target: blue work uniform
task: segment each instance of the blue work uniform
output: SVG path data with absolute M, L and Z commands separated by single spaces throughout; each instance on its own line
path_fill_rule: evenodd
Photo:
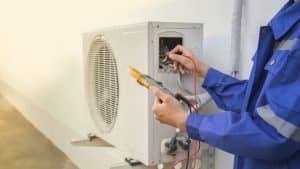
M 211 115 L 197 114 L 190 114 L 186 123 L 187 132 L 191 138 L 203 141 L 209 144 L 231 153 L 235 155 L 234 168 L 237 169 L 300 169 L 300 39 L 300 1 L 295 2 L 291 0 L 274 16 L 267 26 L 261 27 L 260 31 L 258 48 L 255 55 L 252 59 L 254 63 L 249 80 L 239 80 L 218 71 L 212 68 L 209 69 L 204 81 L 203 86 L 211 95 L 218 107 L 225 111 Z

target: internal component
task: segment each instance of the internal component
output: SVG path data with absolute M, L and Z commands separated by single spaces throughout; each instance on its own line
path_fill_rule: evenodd
M 169 66 L 173 63 L 165 54 L 174 48 L 178 45 L 182 45 L 183 43 L 183 38 L 181 37 L 160 37 L 159 40 L 159 69 L 163 71 L 164 72 L 169 72 L 171 71 L 171 67 Z

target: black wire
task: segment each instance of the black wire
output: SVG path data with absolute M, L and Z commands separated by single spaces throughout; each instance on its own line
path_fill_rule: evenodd
M 190 148 L 191 140 L 189 136 L 187 141 L 188 143 L 188 147 L 187 158 L 186 165 L 186 169 L 188 169 L 189 165 L 190 157 Z M 189 109 L 190 113 L 192 113 L 192 109 L 189 105 Z
M 200 150 L 201 144 L 200 146 L 201 142 L 199 140 L 198 145 L 198 152 L 200 152 Z
M 189 162 L 190 158 L 189 160 L 190 156 L 190 144 L 191 142 L 189 137 L 188 139 L 188 149 L 187 158 L 186 165 L 186 169 L 188 169 L 189 165 Z

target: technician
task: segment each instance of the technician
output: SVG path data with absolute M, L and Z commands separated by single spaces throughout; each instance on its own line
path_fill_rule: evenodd
M 156 97 L 153 107 L 154 117 L 161 122 L 179 128 L 183 131 L 186 131 L 191 138 L 202 141 L 231 153 L 235 155 L 234 169 L 300 169 L 300 39 L 300 1 L 294 1 L 290 0 L 269 23 L 268 26 L 261 27 L 259 38 L 258 48 L 253 58 L 254 63 L 249 80 L 242 81 L 220 72 L 210 67 L 198 59 L 197 64 L 199 76 L 205 78 L 202 85 L 210 94 L 216 103 L 224 112 L 211 115 L 195 114 L 186 112 L 178 101 L 154 87 L 150 89 Z M 182 46 L 178 46 L 167 55 L 174 61 L 174 68 L 178 70 L 182 73 L 192 71 L 194 67 L 191 61 L 181 55 L 176 54 L 179 50 L 184 55 L 188 55 L 196 59 L 198 58 L 188 50 Z

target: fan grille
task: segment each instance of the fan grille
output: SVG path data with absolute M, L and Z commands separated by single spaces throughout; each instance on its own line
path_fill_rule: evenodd
M 89 66 L 88 64 L 89 72 L 89 80 L 92 88 L 91 92 L 93 105 L 93 112 L 95 112 L 99 122 L 97 123 L 102 123 L 99 126 L 102 131 L 110 131 L 113 127 L 115 123 L 118 114 L 119 94 L 119 82 L 117 66 L 115 58 L 112 51 L 110 47 L 104 39 L 102 35 L 96 36 L 96 37 L 91 45 L 88 55 L 89 55 Z

